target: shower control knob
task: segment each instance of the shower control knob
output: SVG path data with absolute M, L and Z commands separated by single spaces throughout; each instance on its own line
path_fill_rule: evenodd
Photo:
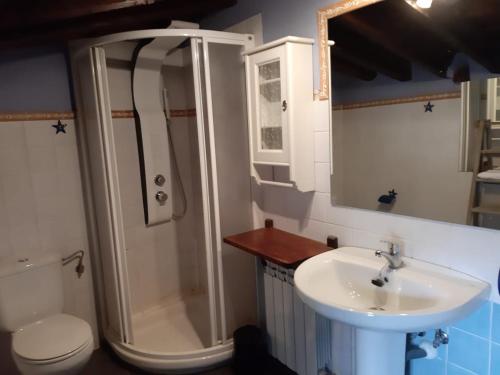
M 163 186 L 165 184 L 166 180 L 164 176 L 160 174 L 159 174 L 154 177 L 154 183 L 158 186 Z
M 157 201 L 161 204 L 163 204 L 167 201 L 168 197 L 168 196 L 165 192 L 161 191 L 160 191 L 158 192 L 157 192 L 155 197 Z

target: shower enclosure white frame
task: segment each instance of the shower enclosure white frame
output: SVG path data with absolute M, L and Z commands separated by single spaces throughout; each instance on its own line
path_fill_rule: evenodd
M 111 251 L 107 254 L 110 258 L 107 264 L 113 266 L 112 270 L 107 269 L 108 279 L 104 282 L 103 265 L 99 262 L 101 269 L 97 278 L 101 292 L 105 289 L 108 300 L 112 295 L 117 311 L 110 311 L 109 301 L 100 300 L 104 335 L 115 351 L 125 360 L 139 367 L 155 371 L 181 372 L 209 367 L 230 358 L 233 350 L 233 341 L 227 336 L 222 265 L 222 242 L 220 226 L 218 187 L 210 72 L 209 43 L 238 45 L 245 49 L 253 48 L 254 44 L 253 35 L 193 29 L 156 29 L 118 33 L 76 43 L 72 48 L 72 62 L 79 121 L 84 125 L 78 127 L 87 202 L 90 242 L 96 246 L 104 242 Z M 103 46 L 117 42 L 155 38 L 180 36 L 190 38 L 194 78 L 198 141 L 201 174 L 208 286 L 211 341 L 212 346 L 204 349 L 174 354 L 144 351 L 134 347 L 131 320 L 131 310 L 125 250 L 124 224 L 121 210 L 117 168 L 105 54 Z M 107 193 L 99 197 L 91 195 L 92 185 L 98 178 Z M 96 162 L 100 173 L 93 172 L 90 163 L 95 168 Z M 198 51 L 202 43 L 203 57 Z M 101 210 L 99 216 L 96 211 L 97 206 Z M 206 79 L 203 86 L 202 73 Z M 204 123 L 208 125 L 206 135 Z M 220 295 L 217 301 L 217 287 Z M 102 215 L 103 207 L 107 215 Z

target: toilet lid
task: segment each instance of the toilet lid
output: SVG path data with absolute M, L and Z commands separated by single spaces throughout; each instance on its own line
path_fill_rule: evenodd
M 13 338 L 13 351 L 19 356 L 31 360 L 48 360 L 63 356 L 75 351 L 86 344 L 92 337 L 91 329 L 88 323 L 76 317 L 65 314 L 57 314 L 23 327 L 14 333 Z

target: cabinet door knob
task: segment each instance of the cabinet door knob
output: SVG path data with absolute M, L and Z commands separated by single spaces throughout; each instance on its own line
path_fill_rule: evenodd
M 282 110 L 284 113 L 287 109 L 287 101 L 285 100 L 283 100 L 282 105 Z

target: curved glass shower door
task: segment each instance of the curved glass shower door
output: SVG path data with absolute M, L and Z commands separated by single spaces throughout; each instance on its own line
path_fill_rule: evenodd
M 222 238 L 225 234 L 252 229 L 250 181 L 243 62 L 241 54 L 250 36 L 198 30 L 152 30 L 113 35 L 95 41 L 96 45 L 79 51 L 73 62 L 78 79 L 79 119 L 83 124 L 82 136 L 86 141 L 93 203 L 89 209 L 97 222 L 95 229 L 103 271 L 100 286 L 103 298 L 105 335 L 107 339 L 122 358 L 144 369 L 172 371 L 202 368 L 232 357 L 232 331 L 242 325 L 256 322 L 254 259 L 223 245 Z M 160 214 L 150 215 L 156 208 Z
M 180 353 L 204 349 L 216 344 L 213 277 L 211 262 L 210 226 L 205 224 L 209 219 L 208 194 L 203 176 L 205 159 L 198 123 L 196 104 L 194 68 L 192 63 L 190 47 L 166 49 L 168 45 L 179 45 L 184 39 L 165 38 L 158 43 L 156 54 L 164 61 L 154 65 L 151 51 L 146 51 L 147 61 L 133 61 L 142 47 L 140 42 L 121 42 L 106 46 L 106 65 L 111 106 L 113 111 L 134 110 L 134 116 L 113 116 L 112 124 L 118 174 L 118 182 L 125 241 L 125 253 L 130 301 L 132 336 L 128 343 L 141 350 L 153 353 Z M 151 209 L 163 207 L 155 198 L 156 192 L 164 192 L 171 205 L 171 214 L 166 220 L 155 223 L 148 222 L 148 212 L 151 220 Z M 155 172 L 156 165 L 150 166 L 145 156 L 148 151 L 156 164 L 164 168 Z M 131 84 L 134 74 L 138 76 L 138 64 L 141 63 L 141 81 Z M 145 178 L 150 178 L 154 190 L 145 188 Z M 144 103 L 143 116 L 136 107 L 140 102 Z M 162 147 L 168 157 L 162 158 L 162 154 L 154 146 Z M 154 176 L 161 174 L 164 181 L 153 181 Z M 143 171 L 149 167 L 153 169 L 149 176 Z M 161 107 L 152 104 L 161 103 Z

